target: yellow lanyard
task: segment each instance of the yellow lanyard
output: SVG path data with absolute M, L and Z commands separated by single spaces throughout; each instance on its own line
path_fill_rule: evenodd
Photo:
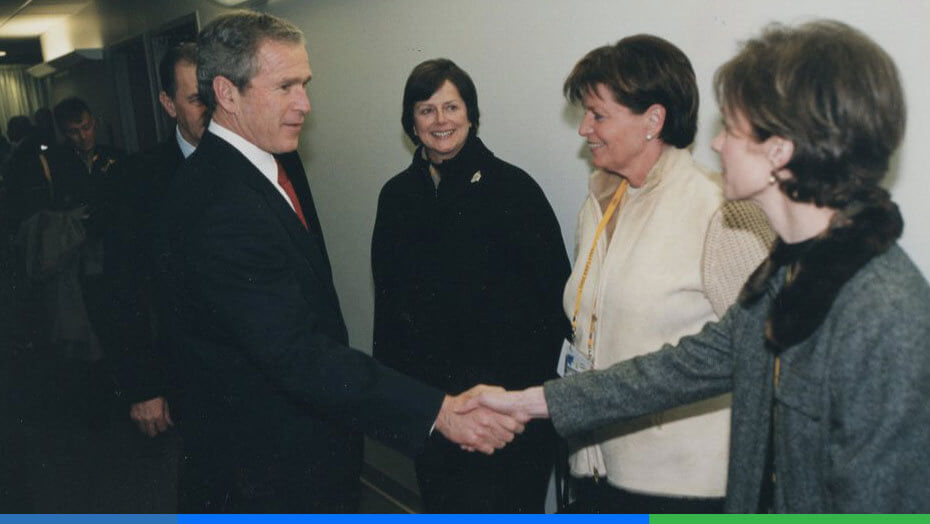
M 580 309 L 582 296 L 587 277 L 600 236 L 616 210 L 622 198 L 626 191 L 628 184 L 627 180 L 623 179 L 620 184 L 597 226 L 592 244 L 588 254 L 587 259 L 579 284 L 572 317 L 572 328 L 573 340 L 577 325 L 576 319 Z M 588 341 L 589 350 L 593 347 L 592 333 L 589 334 Z M 596 316 L 594 312 L 592 312 L 591 329 L 593 331 Z

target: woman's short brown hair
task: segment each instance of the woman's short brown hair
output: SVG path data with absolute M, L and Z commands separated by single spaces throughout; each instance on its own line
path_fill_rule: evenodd
M 679 48 L 664 39 L 651 35 L 642 34 L 625 38 L 613 45 L 604 46 L 591 51 L 576 64 L 564 83 L 563 93 L 573 103 L 579 102 L 587 94 L 594 91 L 598 84 L 603 84 L 613 95 L 616 102 L 625 106 L 636 114 L 642 114 L 653 104 L 661 104 L 666 110 L 665 122 L 659 136 L 664 142 L 680 148 L 686 147 L 692 143 L 696 132 L 699 97 L 694 71 L 688 58 Z
M 905 99 L 895 64 L 887 53 L 860 31 L 837 21 L 821 20 L 807 23 L 795 28 L 774 24 L 766 28 L 760 37 L 745 42 L 737 55 L 719 68 L 714 77 L 715 94 L 723 112 L 728 116 L 739 110 L 748 121 L 756 139 L 762 141 L 773 135 L 792 140 L 794 153 L 786 167 L 795 177 L 781 183 L 782 190 L 794 200 L 841 209 L 853 200 L 868 200 L 887 171 L 891 155 L 903 138 L 906 116 Z
M 413 69 L 406 82 L 403 95 L 402 110 L 402 125 L 405 132 L 415 145 L 419 145 L 420 141 L 414 130 L 414 118 L 413 113 L 415 103 L 429 99 L 447 80 L 454 85 L 465 103 L 468 120 L 471 125 L 470 132 L 476 133 L 479 125 L 480 117 L 475 86 L 469 75 L 451 60 L 443 58 L 437 58 L 422 62 Z

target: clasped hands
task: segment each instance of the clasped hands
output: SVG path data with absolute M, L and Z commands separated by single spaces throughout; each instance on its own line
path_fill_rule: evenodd
M 544 418 L 549 415 L 541 387 L 530 388 L 522 391 L 507 391 L 499 387 L 483 385 L 478 385 L 456 396 L 446 396 L 436 420 L 435 429 L 439 431 L 449 440 L 458 444 L 464 449 L 470 451 L 479 451 L 489 455 L 502 448 L 514 439 L 515 435 L 523 432 L 526 423 L 533 418 Z

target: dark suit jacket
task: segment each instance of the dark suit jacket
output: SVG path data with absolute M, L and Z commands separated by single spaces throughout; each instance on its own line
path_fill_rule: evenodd
M 108 272 L 113 320 L 109 323 L 108 342 L 116 361 L 119 386 L 125 400 L 131 404 L 162 396 L 169 397 L 170 381 L 166 373 L 166 354 L 160 347 L 153 315 L 154 275 L 155 271 L 151 245 L 154 235 L 157 211 L 184 158 L 174 135 L 153 149 L 136 155 L 130 159 L 119 189 L 120 197 L 111 246 Z
M 159 285 L 168 345 L 175 350 L 181 387 L 178 422 L 186 447 L 180 482 L 181 511 L 301 512 L 354 510 L 361 459 L 361 431 L 413 455 L 422 446 L 443 400 L 443 393 L 379 365 L 368 356 L 347 346 L 347 334 L 335 291 L 318 218 L 299 156 L 295 152 L 278 157 L 291 179 L 311 229 L 307 231 L 280 193 L 246 158 L 228 143 L 207 131 L 198 148 L 181 169 L 164 202 L 156 241 Z

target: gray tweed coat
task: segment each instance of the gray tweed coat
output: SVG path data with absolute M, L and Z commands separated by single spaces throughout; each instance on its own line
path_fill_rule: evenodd
M 733 306 L 719 322 L 707 324 L 699 334 L 681 339 L 677 345 L 603 369 L 545 383 L 544 391 L 552 420 L 560 435 L 578 435 L 608 423 L 627 419 L 727 392 L 733 391 L 732 422 L 726 510 L 744 514 L 757 511 L 772 415 L 773 394 L 776 408 L 774 440 L 777 477 L 775 505 L 778 512 L 930 512 L 930 363 L 930 287 L 903 251 L 896 245 L 872 259 L 841 287 L 826 317 L 809 338 L 782 351 L 779 387 L 773 387 L 774 357 L 764 343 L 766 317 L 785 278 L 783 267 L 768 280 L 766 294 L 751 306 Z

